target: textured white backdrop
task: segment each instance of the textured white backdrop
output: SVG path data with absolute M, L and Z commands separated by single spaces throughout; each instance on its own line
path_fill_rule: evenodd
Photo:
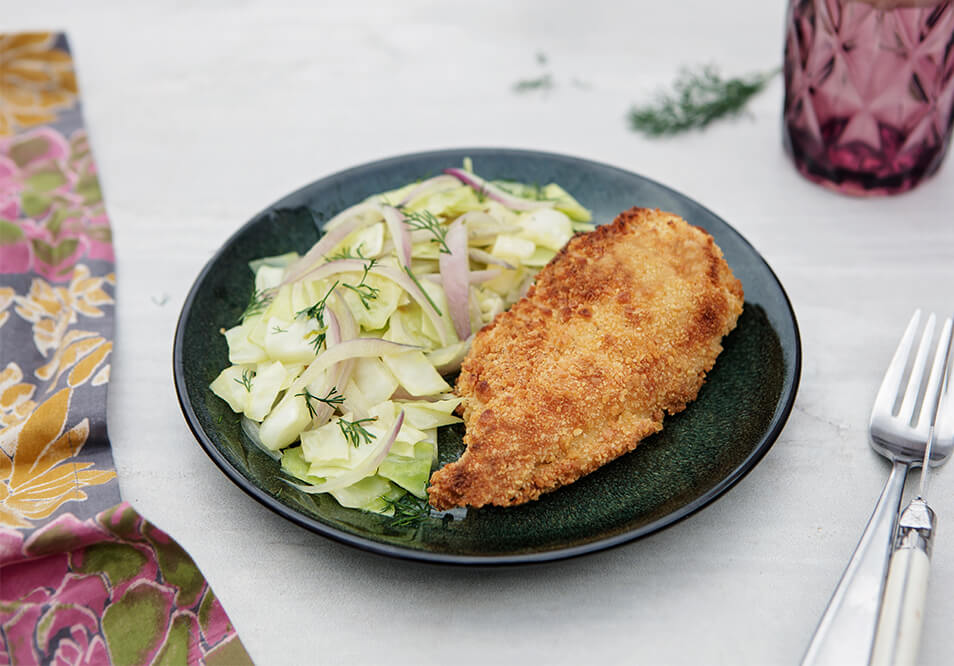
M 681 64 L 717 62 L 730 74 L 772 68 L 781 62 L 784 2 L 446 2 L 213 2 L 141 3 L 2 0 L 0 30 L 61 28 L 69 33 L 118 253 L 118 345 L 114 357 L 109 422 L 122 491 L 138 510 L 172 534 L 195 557 L 227 609 L 252 656 L 260 664 L 496 663 L 796 664 L 887 477 L 887 464 L 868 449 L 865 430 L 870 403 L 900 331 L 915 306 L 949 312 L 954 308 L 954 166 L 913 192 L 893 199 L 861 200 L 838 197 L 799 178 L 780 148 L 781 79 L 751 105 L 751 116 L 672 140 L 651 142 L 627 131 L 626 108 L 671 80 Z M 230 483 L 197 446 L 179 413 L 171 379 L 171 347 L 176 318 L 190 284 L 209 256 L 243 221 L 286 192 L 342 168 L 400 153 L 457 146 L 500 146 L 543 149 L 604 161 L 657 179 L 704 203 L 745 235 L 772 265 L 793 301 L 803 337 L 804 367 L 798 399 L 787 428 L 762 463 L 721 500 L 667 531 L 611 551 L 556 564 L 486 572 L 423 566 L 364 554 L 303 531 L 261 507 Z M 954 597 L 954 469 L 941 469 L 931 493 L 940 521 L 921 659 L 922 664 L 950 664 Z M 558 85 L 548 93 L 516 95 L 512 83 L 550 71 Z

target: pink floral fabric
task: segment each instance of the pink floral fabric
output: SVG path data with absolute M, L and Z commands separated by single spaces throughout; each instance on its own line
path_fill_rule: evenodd
M 82 258 L 113 261 L 111 237 L 95 167 L 84 128 L 75 129 L 68 137 L 51 127 L 43 126 L 6 139 L 0 138 L 0 273 L 15 274 L 34 272 L 52 282 L 69 280 L 73 266 Z
M 65 35 L 55 33 L 0 34 L 0 666 L 47 664 L 169 665 L 174 664 L 243 665 L 251 662 L 227 615 L 194 562 L 174 540 L 121 501 L 106 430 L 106 403 L 114 325 L 114 260 L 112 240 L 96 168 L 79 111 L 78 92 Z
M 180 663 L 230 664 L 251 663 L 216 597 L 191 559 L 170 537 L 140 517 L 128 504 L 123 503 L 84 522 L 67 513 L 24 538 L 17 532 L 0 532 L 0 600 L 0 641 L 8 650 L 0 655 L 0 664 L 149 664 Z

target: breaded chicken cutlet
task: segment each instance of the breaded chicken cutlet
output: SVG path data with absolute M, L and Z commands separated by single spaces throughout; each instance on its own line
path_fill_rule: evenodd
M 694 399 L 722 348 L 721 339 L 734 328 L 743 306 L 743 291 L 710 235 L 673 214 L 634 207 L 592 232 L 574 237 L 539 274 L 526 296 L 477 333 L 457 382 L 466 428 L 463 456 L 434 473 L 428 491 L 431 504 L 441 510 L 459 506 L 510 505 L 522 504 L 572 482 L 636 447 L 642 439 L 662 429 L 664 413 L 676 414 Z

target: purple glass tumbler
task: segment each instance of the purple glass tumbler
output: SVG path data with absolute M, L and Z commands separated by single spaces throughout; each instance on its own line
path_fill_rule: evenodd
M 954 2 L 947 0 L 790 0 L 787 23 L 784 72 L 785 79 L 784 144 L 799 171 L 808 179 L 843 193 L 855 195 L 895 194 L 907 191 L 938 170 L 945 154 L 954 122 Z

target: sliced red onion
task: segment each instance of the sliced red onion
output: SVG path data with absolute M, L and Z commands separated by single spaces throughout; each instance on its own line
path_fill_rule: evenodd
M 326 308 L 325 313 L 327 316 L 326 343 L 326 347 L 332 346 L 341 342 L 341 330 L 338 318 L 330 308 Z
M 386 437 L 378 444 L 376 449 L 371 453 L 358 465 L 353 469 L 341 475 L 318 484 L 299 484 L 283 479 L 288 484 L 308 494 L 325 493 L 347 487 L 373 474 L 384 460 L 396 440 L 404 421 L 404 411 L 402 410 L 398 416 L 394 425 Z
M 425 313 L 431 320 L 441 337 L 441 344 L 449 344 L 442 318 L 442 314 L 423 291 L 405 271 L 390 266 L 376 265 L 370 269 L 370 273 L 392 280 L 406 291 L 416 301 L 420 304 Z M 339 273 L 348 272 L 363 271 L 366 265 L 364 261 L 352 259 L 342 259 L 328 262 L 305 274 L 301 279 L 310 279 L 314 280 L 326 278 Z
M 469 257 L 482 263 L 497 265 L 510 270 L 514 270 L 516 267 L 502 259 L 499 258 L 483 250 L 476 248 L 469 248 Z
M 404 206 L 425 195 L 452 188 L 457 186 L 458 181 L 450 175 L 440 175 L 421 182 L 404 197 L 398 204 L 398 206 Z
M 350 309 L 341 295 L 340 295 L 336 289 L 333 293 L 333 297 L 327 308 L 334 313 L 340 326 L 340 341 L 353 339 L 358 337 L 359 327 Z
M 241 420 L 241 428 L 248 438 L 254 445 L 271 458 L 277 461 L 281 459 L 281 453 L 267 448 L 261 440 L 259 433 L 260 424 L 250 419 L 244 415 Z
M 289 395 L 293 396 L 314 380 L 323 372 L 338 363 L 349 359 L 385 356 L 420 349 L 420 347 L 392 342 L 377 338 L 357 338 L 350 340 L 344 341 L 319 354 L 303 372 L 286 392 L 285 400 Z
M 542 208 L 553 208 L 556 202 L 550 201 L 531 200 L 516 196 L 507 192 L 474 174 L 459 168 L 449 168 L 444 170 L 444 173 L 451 175 L 478 192 L 486 195 L 492 199 L 514 210 L 534 210 Z
M 402 267 L 409 267 L 411 262 L 411 240 L 408 228 L 404 221 L 404 215 L 394 207 L 386 205 L 381 205 L 380 210 L 383 215 L 392 238 L 395 244 L 399 261 Z
M 441 339 L 441 344 L 446 345 L 450 343 L 442 317 L 442 313 L 435 306 L 424 292 L 406 272 L 387 266 L 376 266 L 370 271 L 393 281 L 405 290 L 421 307 L 426 316 L 432 321 Z
M 324 258 L 326 254 L 332 250 L 351 233 L 377 220 L 366 216 L 369 212 L 380 212 L 378 205 L 364 203 L 348 208 L 324 225 L 326 232 L 312 247 L 305 255 L 288 267 L 280 286 L 294 282 L 302 278 L 315 268 Z
M 468 263 L 467 230 L 460 221 L 456 220 L 448 227 L 444 241 L 450 253 L 439 253 L 439 264 L 442 283 L 448 302 L 451 318 L 458 336 L 462 340 L 467 338 L 471 333 L 469 313 L 469 267 Z
M 326 278 L 344 272 L 362 272 L 367 264 L 367 262 L 356 259 L 336 259 L 325 263 L 313 268 L 299 277 L 298 280 L 317 280 Z M 371 272 L 375 272 L 373 268 Z
M 335 290 L 332 299 L 327 308 L 336 315 L 340 330 L 340 339 L 339 343 L 357 338 L 360 331 L 359 327 L 342 296 Z M 342 392 L 349 382 L 354 369 L 355 359 L 348 359 L 337 364 L 331 386 Z

